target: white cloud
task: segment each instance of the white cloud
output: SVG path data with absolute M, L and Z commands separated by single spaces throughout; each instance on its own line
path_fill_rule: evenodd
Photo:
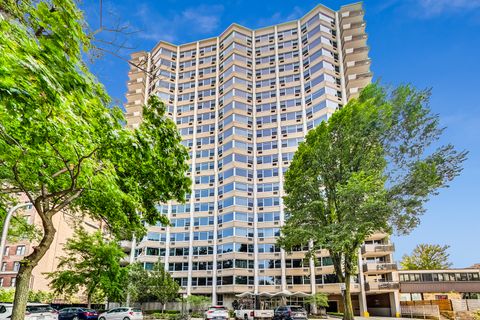
M 283 14 L 280 12 L 276 12 L 272 15 L 270 17 L 258 19 L 256 23 L 253 27 L 255 28 L 260 27 L 265 27 L 294 20 L 299 18 L 303 16 L 306 12 L 302 8 L 298 6 L 294 6 L 291 11 L 287 14 Z
M 480 8 L 480 0 L 386 0 L 373 4 L 369 9 L 372 13 L 378 14 L 388 9 L 392 9 L 407 12 L 411 17 L 420 18 L 434 18 L 434 17 L 457 14 L 467 14 L 475 11 Z
M 138 6 L 136 15 L 143 25 L 139 27 L 143 30 L 137 35 L 141 38 L 148 40 L 153 40 L 157 41 L 162 40 L 174 43 L 178 41 L 179 32 L 195 35 L 206 35 L 216 31 L 220 24 L 224 8 L 222 5 L 202 5 L 194 7 L 189 7 L 180 12 L 160 12 L 145 4 Z
M 480 7 L 480 0 L 418 0 L 419 5 L 423 11 L 423 14 L 427 16 L 434 16 L 443 14 L 447 13 L 452 13 L 460 11 L 472 10 Z M 422 12 L 419 12 L 421 16 Z
M 194 28 L 202 33 L 210 33 L 216 30 L 220 23 L 220 18 L 223 11 L 223 6 L 219 5 L 209 6 L 203 5 L 198 7 L 192 8 L 188 8 L 182 12 L 180 17 L 181 21 L 180 22 L 190 26 Z

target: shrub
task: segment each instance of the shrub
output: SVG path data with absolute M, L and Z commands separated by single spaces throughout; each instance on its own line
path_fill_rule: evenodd
M 480 320 L 480 309 L 479 309 L 473 312 L 473 318 L 476 320 Z
M 203 313 L 198 311 L 195 311 L 191 313 L 191 318 L 203 318 L 204 316 L 204 314 Z

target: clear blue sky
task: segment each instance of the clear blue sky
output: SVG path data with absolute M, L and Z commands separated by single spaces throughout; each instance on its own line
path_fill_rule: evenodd
M 430 105 L 434 112 L 440 114 L 443 125 L 447 127 L 443 141 L 453 143 L 460 149 L 467 149 L 470 153 L 463 172 L 451 185 L 428 203 L 421 225 L 408 236 L 394 237 L 397 261 L 419 243 L 450 244 L 450 257 L 455 267 L 467 267 L 480 261 L 480 210 L 477 202 L 480 198 L 480 79 L 480 0 L 382 0 L 364 2 L 369 39 L 370 55 L 375 79 L 380 79 L 382 83 L 395 85 L 409 82 L 420 88 L 430 87 L 434 90 Z M 107 26 L 129 23 L 130 29 L 140 32 L 120 36 L 131 49 L 125 48 L 117 52 L 120 57 L 128 58 L 129 53 L 141 50 L 150 50 L 160 39 L 180 44 L 217 35 L 234 22 L 253 28 L 267 26 L 298 18 L 320 3 L 334 9 L 350 2 L 340 1 L 274 1 L 228 0 L 224 1 L 128 0 L 104 0 L 104 20 Z M 125 61 L 108 54 L 93 62 L 92 68 L 117 103 L 122 103 L 125 99 L 128 66 Z M 98 0 L 84 2 L 83 7 L 92 30 L 99 26 Z

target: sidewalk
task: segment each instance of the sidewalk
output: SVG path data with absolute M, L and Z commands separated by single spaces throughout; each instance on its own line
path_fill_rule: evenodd
M 419 318 L 405 318 L 387 317 L 374 317 L 376 316 L 369 317 L 365 317 L 355 316 L 355 319 L 358 320 L 380 320 L 393 319 L 404 320 L 421 319 Z M 330 316 L 329 318 L 331 318 Z

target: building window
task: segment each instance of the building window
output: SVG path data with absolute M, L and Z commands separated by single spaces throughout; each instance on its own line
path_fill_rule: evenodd
M 4 250 L 4 256 L 8 256 L 9 254 L 9 248 L 10 250 L 9 246 L 6 246 Z
M 15 263 L 14 261 L 13 270 L 14 271 L 18 272 L 20 268 L 20 262 L 16 261 Z
M 6 271 L 7 263 L 5 262 L 2 263 L 1 271 Z
M 21 256 L 25 255 L 25 246 L 23 245 L 19 246 L 17 246 L 16 251 L 16 255 L 20 255 Z
M 15 277 L 11 278 L 10 288 L 11 287 L 15 287 L 16 283 L 16 277 Z

